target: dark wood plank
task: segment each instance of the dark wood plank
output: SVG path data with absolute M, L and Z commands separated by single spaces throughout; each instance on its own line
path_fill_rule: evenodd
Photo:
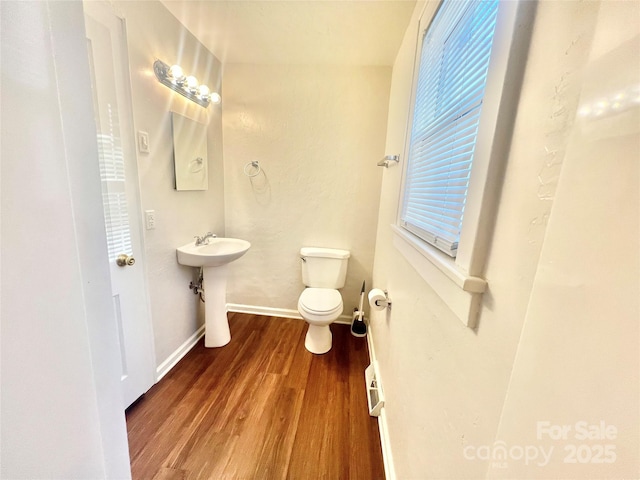
M 349 453 L 352 447 L 351 442 L 357 442 L 357 438 L 349 438 L 350 413 L 348 409 L 349 389 L 348 391 L 349 351 L 350 340 L 343 334 L 345 330 L 342 325 L 333 325 L 333 347 L 328 353 L 313 357 L 308 377 L 304 400 L 288 473 L 290 479 L 308 478 L 349 479 Z M 365 403 L 360 414 L 367 415 Z
M 161 444 L 163 440 L 157 438 L 165 428 L 169 420 L 183 404 L 197 403 L 198 399 L 194 394 L 206 392 L 211 385 L 215 385 L 223 370 L 215 368 L 215 363 L 230 364 L 238 354 L 238 347 L 231 349 L 206 349 L 202 341 L 193 349 L 158 384 L 154 385 L 141 401 L 130 408 L 127 412 L 127 421 L 130 455 L 133 464 L 144 449 L 149 449 L 150 445 Z M 241 338 L 247 338 L 252 330 L 250 322 L 234 322 L 230 324 L 232 335 Z
M 268 421 L 265 426 L 266 433 L 263 437 L 261 448 L 252 477 L 253 478 L 282 479 L 286 478 L 290 457 L 295 439 L 305 391 L 300 389 L 286 388 L 279 388 L 277 393 L 271 397 L 273 401 L 266 417 Z
M 365 339 L 351 337 L 347 325 L 332 325 L 334 341 L 332 350 L 324 355 L 312 355 L 303 347 L 307 324 L 300 320 L 241 314 L 229 314 L 232 342 L 223 348 L 207 349 L 201 342 L 136 404 L 127 411 L 127 418 L 133 479 L 140 479 L 304 479 L 318 478 L 337 479 L 375 479 L 384 477 L 377 421 L 368 416 L 364 380 L 364 369 L 369 362 Z
M 183 470 L 178 470 L 166 468 L 160 468 L 152 480 L 185 480 L 187 477 L 187 472 Z
M 379 432 L 377 419 L 361 414 L 363 405 L 367 408 L 364 368 L 360 368 L 363 362 L 368 363 L 368 350 L 366 344 L 352 337 L 350 353 L 351 359 L 349 366 L 349 397 L 348 401 L 350 438 L 356 440 L 351 446 L 349 453 L 349 478 L 354 479 L 366 478 L 377 479 L 384 479 L 384 472 L 379 470 L 382 464 Z M 352 361 L 357 356 L 359 361 Z M 372 472 L 378 472 L 372 477 Z M 370 448 L 373 444 L 376 448 Z

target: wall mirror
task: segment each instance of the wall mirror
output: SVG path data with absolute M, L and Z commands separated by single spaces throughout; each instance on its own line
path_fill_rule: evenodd
M 172 111 L 172 124 L 176 190 L 208 190 L 208 168 L 207 145 L 206 126 Z

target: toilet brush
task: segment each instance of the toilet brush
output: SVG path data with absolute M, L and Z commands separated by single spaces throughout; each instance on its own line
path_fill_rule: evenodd
M 363 281 L 360 298 L 359 308 L 352 322 L 351 329 L 351 335 L 358 337 L 364 337 L 367 333 L 367 327 L 363 319 L 363 308 L 365 288 L 365 282 Z

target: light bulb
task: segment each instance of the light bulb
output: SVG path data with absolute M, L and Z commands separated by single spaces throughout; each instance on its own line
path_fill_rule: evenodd
M 184 79 L 184 74 L 182 68 L 178 65 L 172 65 L 169 70 L 169 74 L 176 83 L 181 83 Z
M 215 104 L 219 104 L 221 101 L 221 97 L 218 93 L 214 92 L 213 91 L 210 95 L 210 101 Z
M 191 93 L 195 93 L 197 91 L 198 83 L 197 78 L 194 76 L 188 76 L 185 81 L 186 85 L 186 86 Z
M 198 94 L 201 98 L 205 100 L 209 98 L 209 94 L 210 92 L 209 88 L 205 85 L 200 85 L 198 88 Z

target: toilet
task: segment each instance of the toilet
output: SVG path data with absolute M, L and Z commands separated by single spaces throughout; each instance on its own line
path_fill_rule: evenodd
M 350 252 L 346 250 L 324 248 L 304 247 L 300 250 L 302 269 L 302 280 L 306 287 L 299 297 L 298 306 L 299 313 L 309 325 L 305 340 L 305 348 L 313 354 L 324 354 L 332 348 L 332 335 L 329 325 L 337 319 L 343 312 L 343 303 L 341 295 L 338 290 L 344 286 Z

